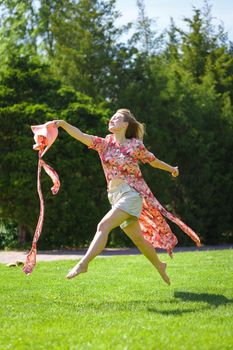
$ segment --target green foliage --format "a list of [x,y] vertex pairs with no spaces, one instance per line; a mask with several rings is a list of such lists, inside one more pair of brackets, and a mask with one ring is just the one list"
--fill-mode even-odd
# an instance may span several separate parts
[[[108,111],[94,104],[90,98],[67,87],[60,87],[60,83],[52,78],[48,71],[47,66],[37,62],[26,56],[14,61],[11,67],[1,79],[1,100],[0,117],[1,129],[0,133],[1,155],[1,178],[0,182],[1,200],[1,217],[22,224],[26,227],[26,238],[30,240],[34,232],[39,213],[39,200],[36,191],[37,153],[32,151],[33,135],[29,125],[42,124],[49,120],[61,118],[89,133],[102,134],[107,119]],[[96,154],[92,153],[85,147],[60,130],[59,139],[51,149],[45,160],[55,168],[61,178],[61,188],[59,194],[54,199],[50,191],[50,179],[42,170],[42,187],[45,199],[46,215],[41,243],[41,247],[45,246],[86,244],[87,240],[91,238],[96,228],[96,222],[106,210],[107,202],[102,200],[105,193],[104,176]],[[8,98],[10,90],[12,99]],[[54,230],[54,222],[58,224]],[[96,176],[99,172],[102,176]]]
[[[232,48],[222,25],[216,28],[213,24],[210,5],[206,1],[203,9],[194,8],[192,18],[184,18],[189,30],[181,31],[171,19],[167,41],[152,28],[153,22],[145,13],[144,1],[137,1],[139,13],[134,33],[127,43],[121,43],[121,35],[131,28],[132,24],[120,27],[115,24],[120,15],[116,10],[116,1],[88,0],[75,1],[67,0],[49,2],[41,0],[36,3],[32,1],[1,1],[0,30],[0,54],[2,59],[0,70],[0,124],[1,166],[0,192],[1,218],[7,222],[15,222],[18,228],[26,227],[26,240],[30,241],[34,232],[39,212],[36,184],[37,154],[32,151],[33,135],[29,125],[40,124],[52,119],[63,119],[87,133],[104,136],[108,133],[107,122],[113,111],[123,107],[131,109],[139,120],[147,124],[146,146],[160,159],[174,166],[179,165],[180,176],[174,179],[168,173],[145,166],[141,166],[145,179],[159,201],[169,210],[175,213],[200,234],[203,244],[232,243],[233,179],[232,151],[233,147],[233,63]],[[42,184],[46,206],[46,215],[41,243],[45,247],[87,245],[95,231],[97,223],[109,209],[106,193],[106,183],[97,153],[79,143],[62,130],[59,130],[59,137],[45,158],[54,167],[61,179],[61,188],[56,197],[52,197],[50,179],[42,172]],[[131,244],[117,228],[109,245]],[[193,244],[187,236],[182,233],[170,223],[181,244]],[[0,238],[2,246],[7,244],[5,238]]]
[[0,39],[1,43],[0,48],[1,62],[1,66],[0,70],[8,63],[9,53],[16,53],[19,55],[31,52],[33,54],[35,54],[37,47],[37,41],[35,28],[37,24],[37,18],[34,7],[34,0],[24,0],[20,1],[16,0],[5,0],[0,2]]
[[18,240],[17,223],[13,222],[9,220],[5,220],[1,219],[0,222],[0,249],[6,248],[13,248],[18,245],[17,244]]
[[[180,32],[172,25],[168,47],[162,55],[154,55],[142,63],[140,55],[138,55],[129,84],[119,97],[118,105],[125,105],[134,111],[147,126],[148,134],[144,140],[159,158],[170,164],[179,166],[180,176],[174,180],[163,174],[151,174],[151,170],[145,169],[145,176],[148,177],[151,188],[161,203],[174,212],[199,233],[203,242],[210,243],[231,242],[233,235],[232,228],[233,192],[232,163],[231,156],[233,147],[232,110],[232,73],[233,63],[232,58],[225,44],[221,43],[218,33],[213,36],[206,28],[200,11],[195,10],[193,19],[189,19],[190,29],[188,33],[182,33],[180,40],[176,39]],[[178,228],[173,227],[180,241],[186,244],[190,244],[189,238],[181,236]]]
[[14,53],[9,55],[8,60],[8,67],[0,76],[1,81],[0,90],[0,107],[6,107],[25,102],[32,103],[47,104],[55,108],[55,91],[60,88],[60,82],[52,77],[50,72],[49,65],[42,63],[38,56],[24,55],[18,56]]
[[[127,30],[127,26],[118,30],[114,23],[118,19],[119,15],[115,8],[115,0],[107,1],[97,0],[63,1],[58,9],[58,6],[51,16],[51,25],[49,31],[54,39],[54,46],[53,53],[49,55],[50,61],[54,70],[54,74],[58,78],[66,85],[68,85],[92,97],[99,102],[107,97],[112,99],[116,90],[119,91],[119,83],[118,79],[123,76],[121,71],[132,55],[125,45],[115,43],[119,36]],[[65,6],[66,11],[60,10]]]

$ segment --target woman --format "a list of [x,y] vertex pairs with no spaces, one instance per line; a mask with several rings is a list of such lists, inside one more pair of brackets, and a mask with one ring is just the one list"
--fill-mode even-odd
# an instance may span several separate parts
[[83,133],[77,128],[62,120],[55,120],[57,127],[61,126],[65,130],[73,137],[98,152],[101,160],[107,183],[108,199],[113,208],[102,218],[97,227],[97,231],[91,244],[85,255],[73,269],[65,276],[69,279],[74,277],[81,273],[87,272],[89,262],[105,248],[109,234],[115,227],[120,226],[138,248],[148,259],[155,267],[165,282],[170,286],[170,280],[166,272],[166,264],[160,261],[154,248],[159,247],[167,250],[168,254],[172,257],[172,250],[178,241],[176,237],[163,217],[163,215],[174,222],[200,246],[200,241],[198,236],[184,223],[178,218],[166,210],[156,199],[144,180],[138,164],[139,159],[144,163],[148,163],[153,167],[169,171],[175,177],[179,175],[178,167],[173,167],[161,161],[146,149],[142,141],[144,133],[144,125],[138,122],[133,115],[128,109],[119,109],[110,119],[108,128],[111,133],[104,138]]

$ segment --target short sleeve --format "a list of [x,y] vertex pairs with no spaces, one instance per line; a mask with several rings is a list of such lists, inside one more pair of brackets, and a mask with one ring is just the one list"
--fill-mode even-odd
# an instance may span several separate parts
[[102,152],[104,149],[106,145],[106,139],[98,136],[92,136],[92,141],[91,145],[88,146],[89,149],[93,149],[99,152]]
[[136,157],[144,163],[150,163],[156,159],[157,159],[153,153],[148,150],[147,149],[144,145],[142,141],[139,141],[139,143],[136,148],[135,155]]

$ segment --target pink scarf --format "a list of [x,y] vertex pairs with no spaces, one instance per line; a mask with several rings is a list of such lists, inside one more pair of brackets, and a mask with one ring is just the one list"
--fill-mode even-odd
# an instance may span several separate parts
[[45,171],[51,178],[54,184],[51,190],[54,195],[58,192],[60,187],[60,183],[58,175],[54,169],[53,169],[41,159],[44,151],[44,147],[48,144],[46,137],[42,136],[39,136],[41,141],[39,150],[38,154],[39,158],[38,162],[37,185],[37,189],[40,201],[40,213],[36,229],[34,235],[32,243],[32,247],[29,253],[26,258],[26,261],[23,268],[23,272],[28,275],[31,274],[36,264],[37,242],[40,236],[42,230],[44,218],[44,202],[41,187],[40,176],[41,178],[41,168],[43,167]]

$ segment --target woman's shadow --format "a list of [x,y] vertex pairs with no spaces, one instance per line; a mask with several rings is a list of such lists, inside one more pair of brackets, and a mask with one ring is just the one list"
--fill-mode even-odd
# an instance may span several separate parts
[[[178,291],[174,292],[174,298],[179,299],[180,300],[174,300],[169,302],[178,304],[180,301],[184,302],[207,303],[207,305],[203,305],[199,310],[201,310],[201,311],[215,307],[216,308],[222,305],[231,304],[233,303],[233,299],[229,299],[223,295],[219,294],[199,293],[187,292]],[[180,304],[178,309],[172,310],[158,310],[157,308],[153,308],[149,307],[147,311],[158,313],[165,315],[181,315],[181,314],[193,312],[197,312],[197,307],[193,308],[183,309],[183,308]]]

